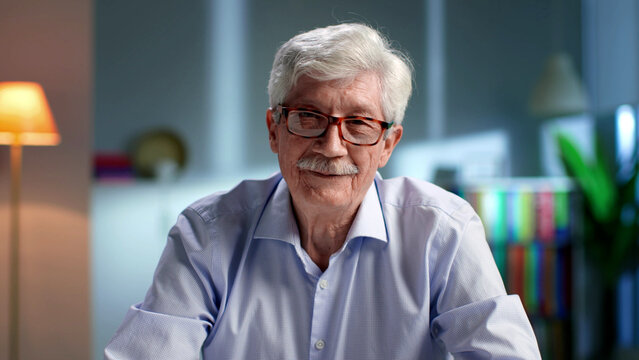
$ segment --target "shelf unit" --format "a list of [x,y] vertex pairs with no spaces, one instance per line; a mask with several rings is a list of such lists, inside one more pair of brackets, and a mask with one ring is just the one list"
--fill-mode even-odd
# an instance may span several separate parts
[[573,302],[574,285],[573,274],[575,267],[575,250],[581,242],[580,227],[579,197],[571,180],[567,178],[507,178],[483,180],[464,184],[460,189],[460,195],[469,201],[482,220],[490,247],[509,294],[518,294],[531,321],[538,340],[543,359],[571,359],[573,355],[573,333],[575,309]]

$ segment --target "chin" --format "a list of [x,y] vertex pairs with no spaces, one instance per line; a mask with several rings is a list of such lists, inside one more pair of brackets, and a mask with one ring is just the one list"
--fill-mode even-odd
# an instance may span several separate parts
[[336,208],[350,205],[352,196],[351,192],[344,191],[344,187],[332,185],[334,186],[320,187],[312,186],[302,191],[301,195],[309,202],[319,205],[334,207]]

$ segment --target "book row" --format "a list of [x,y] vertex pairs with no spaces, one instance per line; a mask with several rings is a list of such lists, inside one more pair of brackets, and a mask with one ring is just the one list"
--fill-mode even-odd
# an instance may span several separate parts
[[463,194],[477,212],[484,224],[487,240],[493,244],[511,243],[520,244],[529,244],[533,242],[562,245],[570,240],[572,211],[571,192],[566,189],[547,187],[535,188],[522,186],[515,189],[506,189],[498,187],[491,187],[474,189]]
[[538,243],[533,243],[528,245],[517,245],[499,244],[491,247],[498,268],[501,274],[509,294],[518,294],[528,314],[534,316],[565,318],[569,316],[571,300],[571,253],[569,247],[551,247]]

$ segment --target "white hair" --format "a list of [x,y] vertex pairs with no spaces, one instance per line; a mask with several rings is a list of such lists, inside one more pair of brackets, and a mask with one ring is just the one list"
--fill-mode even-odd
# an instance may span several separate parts
[[401,124],[412,89],[412,65],[408,57],[398,50],[392,48],[389,40],[377,31],[366,25],[354,23],[346,23],[338,25],[318,28],[295,36],[281,46],[276,53],[268,85],[269,100],[271,109],[283,103],[290,90],[294,87],[300,76],[305,75],[319,81],[340,80],[352,80],[361,73],[370,71],[376,73],[380,82],[382,107],[385,121]]

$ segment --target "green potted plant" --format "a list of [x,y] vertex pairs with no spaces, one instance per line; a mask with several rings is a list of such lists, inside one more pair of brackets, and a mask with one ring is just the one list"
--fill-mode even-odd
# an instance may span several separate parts
[[614,169],[606,160],[606,155],[599,140],[595,141],[594,159],[587,159],[567,134],[559,133],[556,136],[560,157],[568,175],[573,177],[582,194],[583,202],[583,244],[587,260],[600,274],[603,288],[602,301],[602,351],[604,356],[609,356],[614,350],[616,339],[616,315],[613,311],[616,307],[616,289],[619,278],[625,270],[637,267],[637,241],[639,237],[639,208],[637,204],[637,165],[633,164],[632,169],[621,177],[616,176]]

